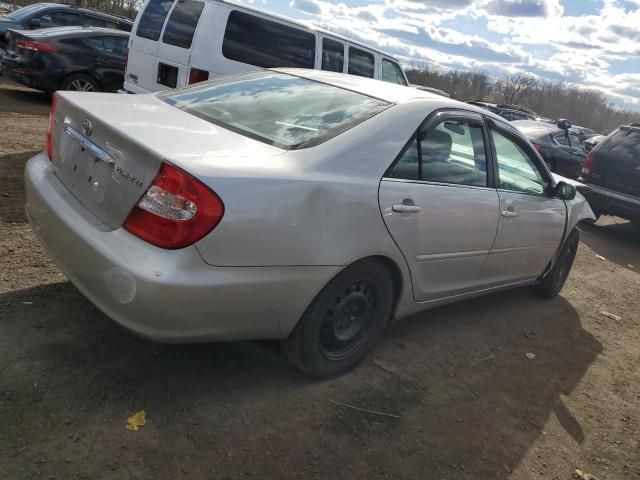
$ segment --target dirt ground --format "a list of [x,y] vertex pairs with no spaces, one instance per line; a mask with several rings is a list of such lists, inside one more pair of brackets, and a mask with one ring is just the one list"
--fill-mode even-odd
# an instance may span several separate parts
[[[22,171],[25,161],[43,145],[49,98],[0,81],[0,479],[302,479],[306,478],[463,479],[570,479],[577,467],[604,480],[640,478],[640,230],[619,219],[605,217],[596,225],[582,227],[582,243],[570,279],[559,298],[545,302],[524,288],[429,311],[392,325],[383,341],[360,367],[339,379],[317,382],[298,373],[286,362],[273,342],[247,342],[207,345],[159,345],[136,338],[99,312],[62,276],[37,243],[23,215]],[[136,432],[125,430],[126,417],[143,408],[147,414],[147,424]],[[393,418],[349,409],[333,402],[400,416]],[[602,310],[621,316],[620,322],[601,315]],[[380,360],[392,368],[382,369],[373,360]]]

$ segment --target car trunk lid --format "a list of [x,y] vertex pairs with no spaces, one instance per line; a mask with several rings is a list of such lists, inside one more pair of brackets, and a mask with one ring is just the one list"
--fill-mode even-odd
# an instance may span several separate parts
[[[253,156],[263,158],[283,153],[280,149],[256,141],[216,126],[171,106],[152,95],[89,94],[78,92],[58,92],[52,135],[53,152],[52,159],[55,174],[75,198],[101,222],[106,230],[115,229],[122,225],[131,210],[150,186],[163,161],[172,163],[197,176],[206,170],[208,176],[224,173],[224,164],[242,161],[242,157]],[[233,160],[219,161],[230,156]]]

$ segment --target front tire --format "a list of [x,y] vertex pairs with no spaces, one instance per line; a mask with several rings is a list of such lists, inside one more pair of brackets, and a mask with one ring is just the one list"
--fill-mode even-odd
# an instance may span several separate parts
[[352,265],[341,272],[321,291],[308,308],[290,336],[282,342],[283,351],[288,358],[297,368],[314,377],[327,378],[338,376],[350,370],[363,359],[382,335],[392,312],[394,296],[393,283],[390,273],[384,265],[376,261],[365,260]]
[[579,233],[577,229],[574,229],[565,241],[559,256],[553,268],[547,275],[540,284],[535,287],[536,292],[543,297],[549,299],[555,298],[560,292],[564,285],[572,267],[577,252],[579,241]]

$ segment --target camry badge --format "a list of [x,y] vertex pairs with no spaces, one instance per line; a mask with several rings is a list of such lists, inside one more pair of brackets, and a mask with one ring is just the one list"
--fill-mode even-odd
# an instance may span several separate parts
[[91,136],[93,131],[93,126],[90,120],[89,119],[85,119],[82,123],[82,128],[83,134],[87,137]]

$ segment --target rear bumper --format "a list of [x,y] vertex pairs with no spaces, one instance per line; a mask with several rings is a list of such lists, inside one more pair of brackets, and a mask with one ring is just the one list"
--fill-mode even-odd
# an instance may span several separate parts
[[640,218],[640,198],[628,196],[605,188],[588,183],[584,183],[583,179],[579,179],[584,185],[579,189],[587,199],[590,204],[596,209],[602,213],[606,213],[621,216],[625,218]]
[[7,56],[8,55],[0,56],[0,69],[3,75],[14,81],[35,89],[50,92],[54,92],[57,88],[59,83],[59,79],[51,74],[51,72],[46,72],[40,69],[35,69],[30,65],[15,61]]
[[159,341],[181,342],[269,338],[282,338],[288,335],[315,295],[337,271],[338,267],[213,267],[206,264],[193,246],[181,250],[169,251],[152,246],[121,229],[106,231],[96,219],[74,199],[54,174],[47,156],[42,152],[27,163],[25,175],[28,217],[34,231],[52,259],[81,292],[101,310],[120,324],[142,336]]

